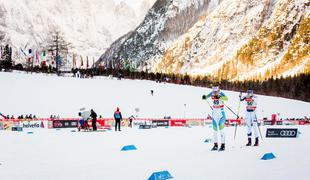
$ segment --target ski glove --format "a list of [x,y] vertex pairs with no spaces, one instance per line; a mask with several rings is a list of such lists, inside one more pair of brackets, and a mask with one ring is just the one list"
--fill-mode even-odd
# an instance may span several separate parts
[[203,100],[206,100],[207,98],[206,94],[205,96],[204,94],[202,97]]

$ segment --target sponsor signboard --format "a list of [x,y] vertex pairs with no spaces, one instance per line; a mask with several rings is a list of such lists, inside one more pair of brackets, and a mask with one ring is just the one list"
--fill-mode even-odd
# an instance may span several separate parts
[[153,127],[150,125],[146,125],[142,124],[144,125],[139,125],[139,129],[151,129]]
[[24,128],[44,128],[43,122],[41,121],[25,121],[21,123],[20,126]]
[[3,130],[11,130],[14,124],[12,121],[4,121],[3,124]]
[[186,120],[171,120],[171,126],[185,126],[186,124]]
[[264,124],[265,125],[272,125],[272,121],[267,121],[269,120],[266,121],[265,119]]
[[147,124],[146,121],[138,120],[136,120],[131,123],[135,126],[146,125]]
[[204,121],[200,120],[188,120],[187,123],[189,126],[204,126]]
[[283,121],[276,121],[276,125],[283,125]]
[[296,138],[298,133],[298,129],[296,128],[268,128],[266,132],[266,138]]
[[12,131],[23,131],[23,128],[21,127],[12,127]]
[[154,120],[153,119],[152,124],[157,126],[158,127],[170,126],[169,125],[169,120]]
[[76,120],[54,120],[53,123],[53,128],[77,128],[78,126],[78,121]]

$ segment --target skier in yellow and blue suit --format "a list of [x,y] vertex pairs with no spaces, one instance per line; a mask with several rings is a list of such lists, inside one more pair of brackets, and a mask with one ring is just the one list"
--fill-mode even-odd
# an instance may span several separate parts
[[212,121],[214,132],[214,145],[212,149],[210,150],[214,151],[218,150],[218,143],[219,145],[218,137],[218,133],[220,136],[221,146],[219,150],[220,151],[224,151],[225,149],[225,138],[224,129],[225,125],[226,117],[224,109],[224,101],[228,101],[228,97],[222,92],[221,92],[219,87],[218,86],[214,86],[212,89],[212,93],[211,91],[208,95],[203,95],[201,99],[206,100],[211,97],[212,101],[213,101],[212,108],[213,112],[212,113]]

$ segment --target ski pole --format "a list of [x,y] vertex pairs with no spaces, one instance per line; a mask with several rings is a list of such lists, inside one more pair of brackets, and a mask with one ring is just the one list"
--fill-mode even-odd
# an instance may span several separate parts
[[237,120],[239,118],[239,114],[238,116],[230,107],[225,104],[224,104],[233,114],[237,116]]
[[211,109],[212,111],[213,109],[213,108],[210,104],[208,100],[206,100],[208,104]]
[[[235,141],[237,130],[238,122],[240,109],[241,101],[241,100],[240,98],[238,106],[237,117],[235,126],[234,139]],[[242,96],[242,92],[241,91],[239,97],[241,97]]]
[[259,123],[258,125],[258,120],[256,115],[255,115],[257,123],[258,128],[260,135],[260,136],[263,141],[263,139],[261,131]]

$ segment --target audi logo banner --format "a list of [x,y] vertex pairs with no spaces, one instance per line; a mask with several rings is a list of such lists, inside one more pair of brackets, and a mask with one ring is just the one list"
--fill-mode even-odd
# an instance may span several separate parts
[[266,132],[266,138],[296,138],[298,133],[298,129],[296,128],[285,128],[287,129],[279,128],[268,128]]

